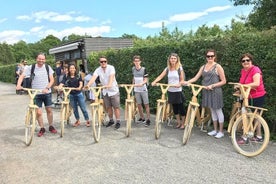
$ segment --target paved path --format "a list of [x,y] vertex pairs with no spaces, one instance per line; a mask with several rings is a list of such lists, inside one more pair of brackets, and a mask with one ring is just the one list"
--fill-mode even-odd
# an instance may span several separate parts
[[[129,138],[125,138],[125,122],[119,130],[103,127],[101,139],[99,143],[94,142],[91,129],[84,126],[84,120],[82,126],[75,128],[71,126],[66,127],[64,137],[60,138],[59,134],[53,135],[47,131],[45,136],[39,138],[35,136],[32,144],[28,148],[24,143],[24,115],[28,101],[28,95],[15,95],[14,85],[0,82],[0,184],[51,183],[57,184],[116,183],[130,184],[137,183],[153,184],[184,183],[276,183],[276,143],[270,143],[267,149],[259,156],[252,158],[245,157],[235,152],[228,135],[219,140],[208,136],[194,127],[191,139],[185,147],[181,143],[183,131],[167,127],[162,129],[160,140],[155,140],[153,124],[148,129],[142,125],[134,125],[132,134]],[[54,121],[59,132],[59,110],[54,109]]]

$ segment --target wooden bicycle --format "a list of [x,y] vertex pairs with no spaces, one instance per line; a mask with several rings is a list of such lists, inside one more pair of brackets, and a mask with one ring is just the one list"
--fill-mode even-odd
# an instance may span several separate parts
[[37,125],[36,116],[36,112],[38,108],[38,106],[34,104],[34,99],[38,92],[42,92],[42,90],[39,90],[27,88],[23,88],[24,91],[27,91],[30,98],[30,101],[28,106],[27,111],[25,118],[25,142],[27,146],[31,145],[34,135],[35,129]]
[[95,97],[95,102],[94,102],[90,104],[91,108],[92,122],[92,131],[95,142],[99,142],[101,133],[101,127],[104,123],[106,115],[104,105],[103,98],[102,100],[101,95],[102,89],[105,87],[101,86],[96,86],[98,87],[90,87],[89,90],[91,90],[93,93]]
[[[262,117],[263,112],[268,110],[267,109],[253,106],[249,106],[248,99],[251,87],[243,84],[230,82],[229,84],[233,85],[240,90],[240,99],[242,99],[241,106],[240,110],[238,109],[231,119],[236,119],[229,123],[230,128],[229,126],[228,130],[231,130],[231,137],[232,143],[237,152],[248,157],[252,157],[256,156],[260,154],[264,151],[267,146],[269,142],[270,134],[269,128],[266,122]],[[261,134],[264,139],[261,141],[256,141],[256,137],[257,133]],[[239,140],[243,139],[244,144],[239,144]]]
[[129,137],[131,133],[131,125],[132,121],[135,122],[138,112],[135,101],[135,97],[132,95],[131,94],[133,93],[133,89],[135,85],[133,84],[121,84],[118,86],[123,87],[124,87],[127,93],[127,97],[125,101],[125,111],[126,129],[126,136]]
[[[191,135],[192,127],[193,129],[195,118],[200,115],[196,115],[199,114],[199,107],[200,106],[198,102],[198,98],[197,97],[199,93],[200,93],[202,89],[206,88],[205,86],[194,84],[189,84],[188,87],[189,85],[192,89],[192,91],[193,95],[191,100],[189,103],[188,109],[186,114],[185,123],[185,127],[183,137],[183,144],[185,145],[188,141]],[[202,119],[204,121],[206,121],[206,119],[204,119],[204,115],[202,115],[203,118]],[[201,116],[199,118],[201,119]]]
[[169,119],[171,114],[167,114],[170,113],[170,109],[169,111],[168,109],[170,105],[167,101],[166,94],[169,88],[170,87],[174,87],[175,85],[160,83],[156,83],[156,86],[159,86],[161,89],[162,95],[160,99],[157,99],[157,108],[156,112],[155,127],[155,137],[157,140],[160,136],[162,123],[167,120],[168,117]]
[[59,89],[57,88],[58,91],[62,91],[64,96],[64,100],[61,102],[60,121],[61,132],[60,136],[63,137],[64,135],[64,128],[66,123],[69,124],[70,122],[70,117],[72,113],[73,110],[70,104],[69,99],[69,95],[72,89],[73,90],[76,88],[63,87]]

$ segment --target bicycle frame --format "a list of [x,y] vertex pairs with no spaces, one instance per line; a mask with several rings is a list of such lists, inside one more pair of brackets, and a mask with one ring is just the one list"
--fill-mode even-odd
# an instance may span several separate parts
[[[269,128],[266,122],[262,117],[263,111],[267,111],[267,109],[253,106],[249,106],[248,102],[248,98],[250,93],[251,88],[250,86],[238,83],[234,83],[230,82],[229,84],[235,85],[240,91],[240,98],[243,99],[241,110],[236,113],[240,116],[235,120],[234,125],[228,125],[233,127],[231,127],[231,138],[234,148],[240,153],[246,156],[251,157],[256,156],[263,152],[268,144],[269,140],[270,134]],[[256,132],[261,134],[262,129],[264,138],[263,142],[258,144],[254,143],[255,133]],[[238,136],[240,136],[240,139],[244,139],[246,144],[249,145],[244,146],[237,143]]]
[[168,91],[169,87],[174,87],[175,85],[160,83],[156,83],[156,86],[159,86],[161,89],[162,94],[160,99],[157,99],[157,108],[156,112],[155,129],[155,138],[158,139],[160,135],[161,129],[161,123],[163,123],[165,118],[168,117],[165,113],[166,113],[166,106],[170,104],[167,103],[166,95],[167,91]]
[[129,137],[131,132],[131,123],[133,119],[135,122],[135,115],[136,115],[138,111],[135,102],[135,97],[132,95],[131,94],[133,93],[133,89],[135,85],[136,84],[120,84],[119,87],[124,87],[127,93],[127,97],[125,101],[125,111],[126,129],[126,136]]
[[100,99],[100,97],[102,90],[105,87],[101,86],[96,86],[98,87],[90,87],[89,90],[91,90],[93,93],[95,97],[95,102],[94,102],[90,104],[91,108],[92,122],[92,131],[95,142],[99,142],[101,133],[101,127],[103,123],[105,115],[104,104],[103,99]]
[[64,95],[64,99],[61,103],[61,109],[60,120],[61,118],[60,124],[61,128],[61,132],[60,136],[63,137],[64,135],[64,125],[66,121],[68,125],[69,123],[72,110],[72,107],[70,105],[69,99],[68,97],[71,91],[75,89],[74,88],[66,87],[62,87],[57,89],[58,91],[62,90]]
[[36,111],[38,108],[38,106],[34,104],[34,99],[38,92],[42,92],[42,90],[31,89],[27,88],[23,88],[23,90],[27,91],[30,98],[30,99],[27,112],[25,118],[25,143],[27,146],[31,145],[33,138],[36,126]]
[[190,86],[192,90],[193,95],[191,100],[189,103],[189,104],[186,116],[185,123],[185,127],[183,135],[183,144],[185,145],[188,141],[190,137],[191,133],[194,123],[194,121],[197,115],[197,112],[199,115],[199,109],[198,111],[199,106],[197,97],[199,93],[200,93],[203,88],[207,88],[205,86],[194,84],[190,84],[187,86]]

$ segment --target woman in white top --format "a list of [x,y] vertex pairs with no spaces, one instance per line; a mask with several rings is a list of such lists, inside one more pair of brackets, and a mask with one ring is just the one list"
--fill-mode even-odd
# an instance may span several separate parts
[[[168,77],[168,84],[172,84],[176,86],[174,87],[169,87],[168,92],[168,103],[172,104],[174,114],[175,114],[177,121],[177,128],[184,129],[185,115],[186,113],[184,108],[185,98],[182,92],[182,88],[181,84],[184,80],[184,71],[181,64],[180,59],[180,57],[175,53],[171,53],[167,61],[167,66],[159,76],[152,82],[152,86],[155,86],[157,82],[161,80],[167,75]],[[181,115],[181,120],[180,118]]]

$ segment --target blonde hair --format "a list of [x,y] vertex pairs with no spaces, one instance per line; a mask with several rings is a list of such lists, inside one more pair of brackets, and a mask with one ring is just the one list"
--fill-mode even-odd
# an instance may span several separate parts
[[167,68],[170,69],[171,69],[170,57],[171,58],[173,56],[177,58],[176,68],[174,69],[178,70],[182,65],[180,60],[180,56],[179,58],[178,54],[174,53],[171,53],[168,58],[167,63]]

